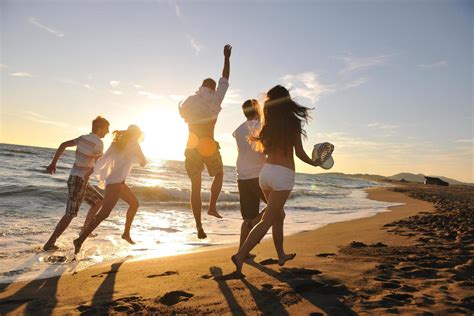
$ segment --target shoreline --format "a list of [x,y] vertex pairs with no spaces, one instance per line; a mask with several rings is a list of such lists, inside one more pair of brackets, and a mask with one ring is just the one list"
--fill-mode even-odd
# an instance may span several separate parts
[[[262,264],[267,259],[276,258],[273,243],[267,238],[252,251],[257,255],[255,263],[244,265],[245,280],[216,281],[214,277],[231,272],[233,268],[229,258],[236,250],[232,245],[161,258],[118,262],[90,267],[72,274],[46,279],[2,284],[0,295],[0,312],[22,313],[37,309],[47,310],[52,314],[77,313],[98,308],[102,311],[132,311],[202,313],[222,313],[230,311],[250,313],[259,312],[276,312],[296,313],[327,312],[332,308],[342,308],[340,302],[323,301],[315,303],[311,295],[291,291],[292,284],[277,276],[283,272],[296,271],[304,274],[325,276],[332,282],[342,281],[346,289],[359,286],[357,279],[363,272],[374,267],[375,263],[342,261],[333,259],[341,247],[353,241],[369,244],[380,242],[391,245],[414,244],[409,238],[389,233],[382,228],[384,224],[408,217],[421,212],[434,212],[433,204],[411,198],[401,193],[390,191],[385,187],[367,188],[368,198],[379,201],[401,203],[406,204],[387,208],[389,212],[378,213],[373,216],[329,224],[315,230],[306,231],[285,237],[285,251],[297,253],[297,257],[282,269],[275,264]],[[273,297],[268,302],[262,298]],[[81,292],[77,294],[77,288],[81,288]]]

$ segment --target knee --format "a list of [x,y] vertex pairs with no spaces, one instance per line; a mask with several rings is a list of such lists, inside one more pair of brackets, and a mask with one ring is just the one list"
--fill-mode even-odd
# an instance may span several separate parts
[[134,201],[128,206],[133,209],[138,209],[140,205],[138,201]]
[[224,174],[223,170],[221,170],[217,172],[215,176],[216,179],[223,179]]
[[111,211],[102,212],[102,211],[100,212],[96,215],[94,219],[99,221],[100,222],[104,220],[109,216],[110,212]]

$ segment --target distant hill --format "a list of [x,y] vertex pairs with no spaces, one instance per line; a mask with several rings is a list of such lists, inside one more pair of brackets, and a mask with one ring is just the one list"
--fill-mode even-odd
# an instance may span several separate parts
[[[375,181],[392,180],[396,180],[398,181],[404,179],[407,181],[411,182],[424,183],[425,179],[425,175],[423,174],[403,173],[399,173],[395,175],[391,176],[386,176],[370,174],[346,174],[338,172],[330,172],[328,173],[321,173],[318,175],[331,176],[343,176],[360,178]],[[474,185],[473,183],[467,183],[463,182],[453,179],[441,176],[429,176],[431,177],[435,177],[447,182],[452,185]]]
[[[421,174],[404,173],[400,173],[386,178],[396,180],[401,180],[402,178],[408,181],[413,182],[417,182],[424,183],[425,179],[425,175]],[[447,182],[452,185],[473,185],[469,183],[466,183],[453,179],[441,176],[431,175],[429,176],[431,177],[435,177]]]

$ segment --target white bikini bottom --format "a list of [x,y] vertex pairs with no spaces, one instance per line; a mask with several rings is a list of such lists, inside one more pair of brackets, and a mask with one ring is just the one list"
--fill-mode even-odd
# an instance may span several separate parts
[[262,190],[271,190],[275,191],[292,190],[294,186],[295,180],[295,171],[292,170],[283,166],[265,163],[260,173],[259,178],[259,184]]

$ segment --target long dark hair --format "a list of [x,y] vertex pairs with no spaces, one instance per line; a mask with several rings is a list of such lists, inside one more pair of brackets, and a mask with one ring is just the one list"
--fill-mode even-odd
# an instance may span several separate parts
[[264,103],[262,127],[257,137],[250,138],[257,142],[257,148],[266,154],[277,151],[287,152],[294,146],[295,140],[298,135],[302,135],[306,138],[306,132],[303,128],[303,125],[306,124],[309,118],[309,108],[300,105],[292,99],[288,90],[280,84],[267,91],[267,97]]
[[124,149],[130,142],[139,142],[143,137],[143,133],[138,126],[134,125],[130,125],[127,130],[117,130],[113,132],[114,139],[113,142],[120,151]]

